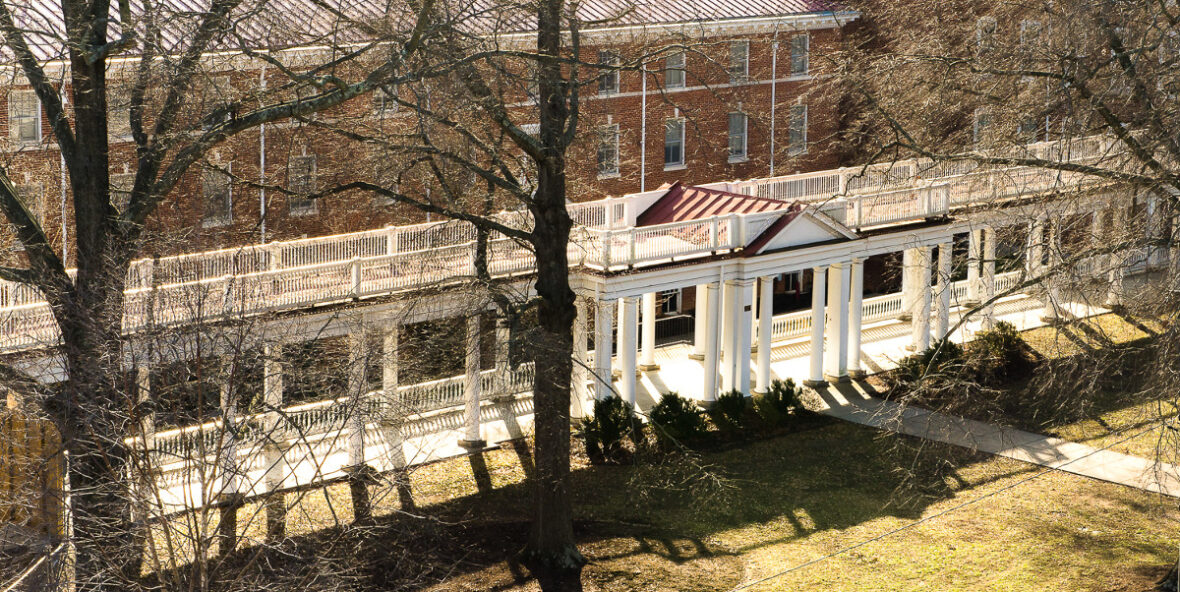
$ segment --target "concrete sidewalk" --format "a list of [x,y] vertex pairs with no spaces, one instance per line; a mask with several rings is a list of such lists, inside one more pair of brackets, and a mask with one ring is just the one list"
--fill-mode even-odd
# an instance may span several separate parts
[[1174,497],[1180,497],[1180,468],[1174,465],[1096,448],[1056,438],[946,415],[873,397],[862,383],[850,382],[821,388],[816,391],[819,400],[813,402],[821,413],[847,421],[880,429],[977,450],[1074,474]]

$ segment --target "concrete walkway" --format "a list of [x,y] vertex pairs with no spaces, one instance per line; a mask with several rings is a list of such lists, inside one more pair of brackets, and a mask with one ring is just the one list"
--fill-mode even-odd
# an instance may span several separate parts
[[1096,448],[1052,437],[946,415],[873,397],[862,383],[850,382],[821,388],[815,391],[816,399],[808,402],[821,413],[858,424],[980,451],[1074,474],[1174,497],[1180,497],[1180,468],[1174,465]]

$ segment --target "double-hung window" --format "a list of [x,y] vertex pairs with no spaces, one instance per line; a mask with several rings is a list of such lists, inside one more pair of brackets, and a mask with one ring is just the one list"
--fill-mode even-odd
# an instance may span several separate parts
[[665,88],[670,89],[680,89],[686,87],[685,57],[685,52],[679,51],[668,55],[665,59]]
[[[203,173],[202,185],[204,201],[204,207],[203,226],[219,226],[226,225],[232,222],[232,180],[230,174],[225,171],[216,169],[208,169]],[[227,164],[226,170],[230,170]]]
[[288,189],[291,193],[288,199],[288,207],[290,215],[301,215],[312,214],[317,211],[317,202],[308,196],[316,192],[316,155],[291,156],[288,167]]
[[381,116],[389,115],[397,112],[398,108],[398,104],[396,100],[396,88],[390,85],[381,85],[374,90],[372,94],[372,105],[374,114]]
[[806,153],[808,149],[807,142],[808,114],[807,105],[797,104],[790,107],[789,115],[788,136],[788,155],[794,156]]
[[617,53],[610,51],[599,51],[598,56],[598,62],[600,66],[600,71],[598,81],[598,90],[599,94],[615,94],[619,92],[619,70],[617,69],[620,63],[620,58]]
[[9,138],[11,142],[18,144],[26,144],[40,142],[41,136],[40,102],[34,90],[11,90],[8,96],[8,108]]
[[800,77],[809,75],[809,35],[805,33],[791,37],[790,45],[791,53],[790,57],[791,73],[791,77]]
[[995,18],[989,16],[985,16],[978,19],[976,23],[976,55],[981,56],[985,55],[994,49],[997,29],[997,22]]
[[748,80],[749,70],[749,41],[743,40],[729,43],[729,79],[731,84],[739,84],[744,83]]
[[748,136],[748,118],[746,114],[741,112],[732,112],[728,114],[728,160],[731,162],[741,162],[747,160]]
[[664,160],[665,168],[678,167],[684,166],[685,162],[684,144],[685,128],[685,120],[682,118],[670,118],[666,120],[665,137],[665,145]]
[[619,175],[619,126],[615,124],[602,126],[599,130],[599,141],[597,149],[597,170],[599,178],[613,177]]

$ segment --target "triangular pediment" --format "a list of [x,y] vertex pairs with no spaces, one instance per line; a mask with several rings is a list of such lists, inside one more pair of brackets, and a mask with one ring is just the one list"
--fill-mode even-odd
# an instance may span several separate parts
[[852,240],[858,237],[856,233],[827,216],[806,211],[802,211],[785,216],[769,227],[746,248],[747,255],[753,255],[801,246],[838,240]]

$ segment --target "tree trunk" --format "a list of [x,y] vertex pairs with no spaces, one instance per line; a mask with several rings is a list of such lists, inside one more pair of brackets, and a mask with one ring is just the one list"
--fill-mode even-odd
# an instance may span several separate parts
[[546,591],[581,591],[581,571],[586,562],[574,543],[571,505],[567,488],[570,469],[570,388],[573,348],[572,329],[576,313],[574,292],[570,289],[567,251],[572,223],[566,208],[565,145],[564,131],[571,115],[566,100],[560,60],[564,3],[560,0],[547,0],[538,6],[538,52],[549,58],[540,60],[538,71],[540,135],[545,157],[537,160],[538,182],[531,209],[535,222],[533,238],[537,269],[536,291],[541,298],[538,313],[540,334],[531,344],[536,371],[533,390],[536,460],[533,523],[522,561]]

